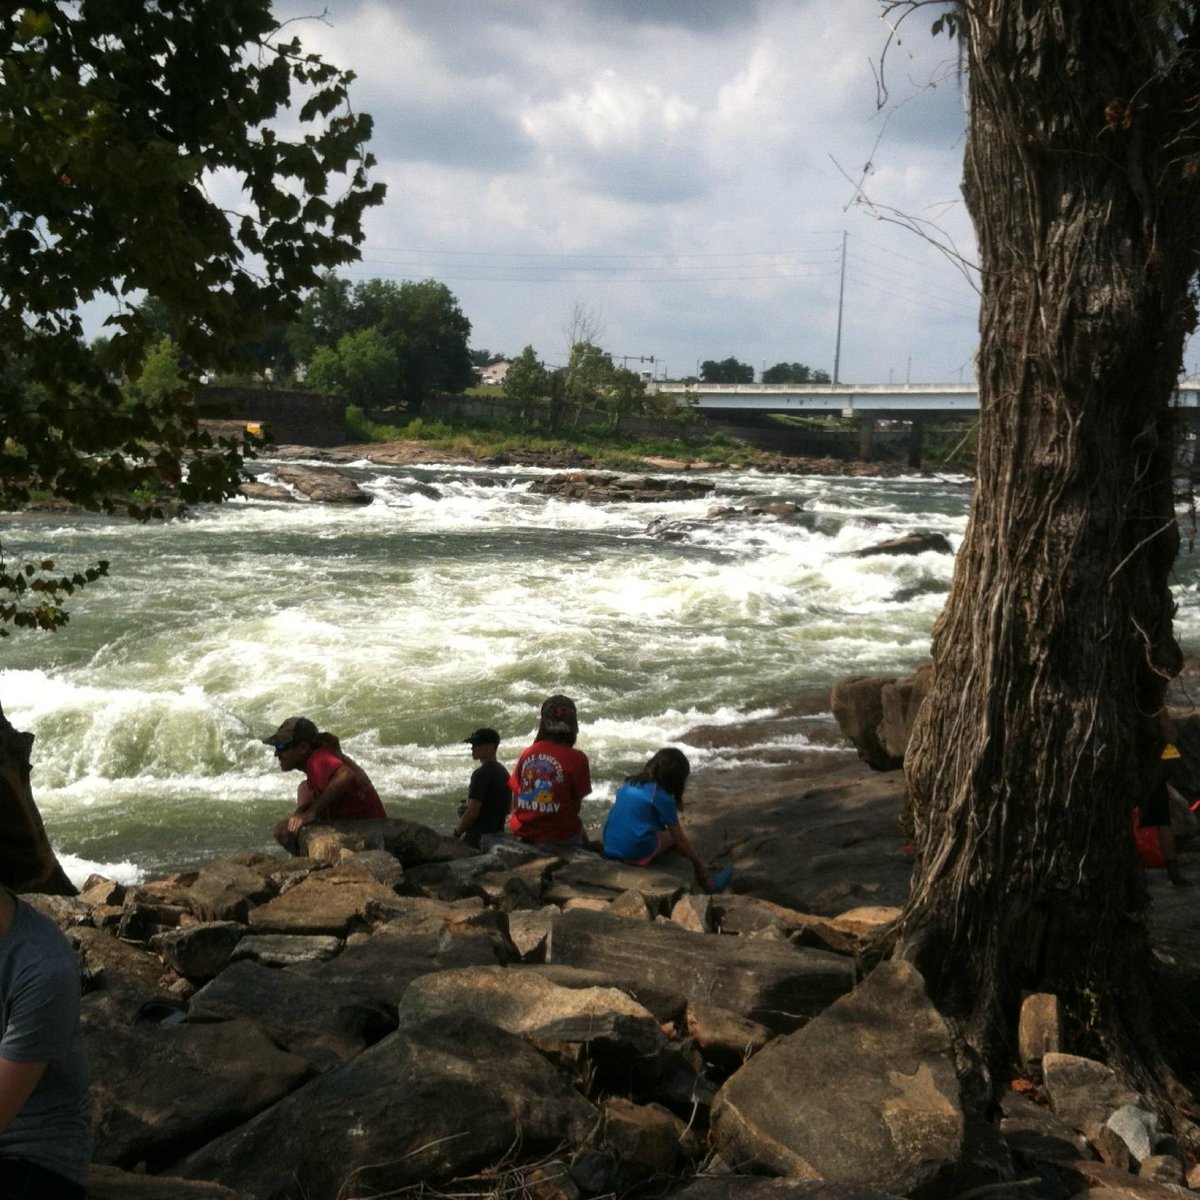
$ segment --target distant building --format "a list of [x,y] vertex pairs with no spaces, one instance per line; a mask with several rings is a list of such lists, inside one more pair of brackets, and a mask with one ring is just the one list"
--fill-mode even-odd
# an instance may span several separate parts
[[480,383],[484,385],[502,385],[512,362],[501,360],[478,369]]

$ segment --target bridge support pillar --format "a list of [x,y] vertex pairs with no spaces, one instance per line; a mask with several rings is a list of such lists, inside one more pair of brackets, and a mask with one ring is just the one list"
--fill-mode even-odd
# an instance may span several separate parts
[[858,457],[860,461],[865,462],[873,461],[873,444],[876,420],[871,417],[861,417],[859,423],[859,452]]
[[919,470],[922,466],[922,447],[925,422],[923,418],[914,416],[910,422],[908,446],[907,464],[910,469]]

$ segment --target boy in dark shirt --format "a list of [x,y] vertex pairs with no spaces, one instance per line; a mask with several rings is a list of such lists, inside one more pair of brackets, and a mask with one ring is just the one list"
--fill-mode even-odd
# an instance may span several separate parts
[[467,801],[459,807],[459,820],[450,836],[460,838],[473,847],[478,848],[483,835],[503,834],[511,803],[507,769],[496,760],[500,736],[494,729],[482,727],[469,735],[463,742],[471,745],[472,758],[481,764],[473,771],[469,784]]

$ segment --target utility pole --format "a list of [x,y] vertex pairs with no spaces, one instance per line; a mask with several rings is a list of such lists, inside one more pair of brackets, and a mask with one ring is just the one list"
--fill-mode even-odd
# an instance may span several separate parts
[[846,258],[847,232],[843,231],[839,288],[839,295],[834,364],[833,369],[832,382],[835,386],[840,382],[839,377],[844,291]]

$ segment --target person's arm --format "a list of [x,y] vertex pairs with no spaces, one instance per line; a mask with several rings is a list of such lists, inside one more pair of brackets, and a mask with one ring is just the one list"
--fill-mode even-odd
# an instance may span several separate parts
[[288,821],[289,832],[296,832],[303,826],[318,820],[321,816],[341,794],[353,786],[355,779],[354,771],[344,763],[334,771],[325,787],[317,794],[313,794],[310,804],[306,807],[298,806]]
[[477,822],[482,810],[481,800],[468,798],[465,809],[451,834],[451,838],[458,839]]
[[47,1067],[47,1061],[29,1062],[15,1062],[0,1057],[0,1134],[4,1133],[13,1119],[25,1105]]
[[667,826],[667,831],[672,837],[676,850],[692,863],[697,881],[706,892],[714,890],[715,883],[711,874],[680,824],[676,824]]

